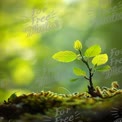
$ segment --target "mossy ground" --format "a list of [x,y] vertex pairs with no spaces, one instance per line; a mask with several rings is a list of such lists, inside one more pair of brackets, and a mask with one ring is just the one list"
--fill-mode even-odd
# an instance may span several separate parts
[[111,112],[114,108],[118,109],[118,117],[122,117],[122,103],[121,105],[122,97],[122,91],[121,89],[117,89],[117,85],[116,83],[110,88],[101,88],[97,86],[95,91],[102,95],[100,96],[102,97],[93,97],[89,94],[86,92],[82,93],[64,94],[58,94],[48,91],[42,91],[39,93],[32,93],[28,94],[28,95],[24,94],[20,96],[13,95],[7,100],[9,101],[4,101],[4,103],[0,105],[0,112],[1,122],[5,122],[9,120],[11,122],[99,122],[113,122],[115,119]]

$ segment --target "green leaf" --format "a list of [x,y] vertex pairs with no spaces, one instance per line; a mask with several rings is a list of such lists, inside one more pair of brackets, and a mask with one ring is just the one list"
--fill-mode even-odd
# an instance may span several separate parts
[[77,57],[77,56],[74,52],[70,51],[61,51],[56,53],[51,57],[54,59],[61,62],[70,62],[74,61]]
[[88,57],[93,57],[101,53],[101,47],[98,45],[94,45],[90,47],[85,51],[85,56]]
[[107,54],[102,54],[95,56],[92,60],[92,64],[94,65],[98,65],[97,66],[105,64],[108,60],[108,58]]
[[8,99],[9,101],[12,100],[13,100],[17,97],[16,92],[12,94],[11,95]]
[[100,72],[104,72],[110,70],[112,68],[108,65],[105,66],[96,68],[98,69],[95,69]]
[[82,48],[82,43],[78,40],[77,39],[74,43],[74,49],[79,50],[83,49]]
[[69,81],[74,82],[80,79],[78,78],[74,78]]
[[73,71],[75,75],[80,76],[86,76],[86,72],[82,70],[79,68],[74,68]]

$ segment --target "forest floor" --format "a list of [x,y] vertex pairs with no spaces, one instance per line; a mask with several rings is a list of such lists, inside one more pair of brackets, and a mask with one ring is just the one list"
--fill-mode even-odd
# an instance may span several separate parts
[[103,87],[105,88],[96,87],[96,91],[101,94],[101,97],[93,97],[89,94],[86,92],[81,93],[65,94],[60,94],[54,93],[50,91],[41,91],[40,93],[36,93],[24,94],[20,96],[16,96],[16,94],[12,94],[10,98],[9,97],[7,101],[4,101],[4,103],[0,104],[0,122],[104,122],[122,122],[122,90],[117,88],[119,87],[115,83],[111,88]]

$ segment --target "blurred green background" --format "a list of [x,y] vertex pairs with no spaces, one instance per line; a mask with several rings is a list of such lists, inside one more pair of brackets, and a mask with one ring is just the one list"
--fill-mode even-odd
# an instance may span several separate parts
[[7,99],[12,93],[16,93],[18,95],[25,93],[34,92],[39,92],[43,90],[47,91],[48,90],[62,94],[63,93],[69,93],[87,91],[88,82],[82,78],[75,82],[71,82],[71,79],[77,78],[72,71],[73,67],[79,66],[84,69],[84,65],[82,66],[78,61],[69,63],[59,63],[52,59],[52,55],[58,51],[63,50],[69,50],[74,51],[73,46],[74,41],[78,39],[83,42],[83,47],[86,48],[94,44],[99,44],[102,48],[103,53],[107,53],[109,56],[109,60],[108,64],[112,66],[112,71],[105,73],[96,73],[94,77],[94,85],[107,86],[109,87],[112,81],[118,81],[121,89],[122,81],[121,82],[122,74],[122,50],[121,46],[122,44],[121,40],[122,36],[122,4],[121,0],[1,0],[0,3],[0,69],[0,103]]

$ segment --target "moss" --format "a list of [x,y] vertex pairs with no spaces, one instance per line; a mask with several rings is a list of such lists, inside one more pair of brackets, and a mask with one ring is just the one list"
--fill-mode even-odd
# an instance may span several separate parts
[[[36,120],[42,122],[44,120],[48,118],[49,119],[50,117],[50,122],[55,122],[56,116],[56,112],[57,108],[59,108],[63,111],[65,111],[70,108],[70,112],[66,114],[61,115],[57,116],[58,117],[60,116],[60,119],[62,118],[66,118],[68,116],[75,115],[75,112],[79,112],[79,122],[82,120],[84,122],[92,122],[97,120],[102,117],[101,121],[102,120],[107,118],[105,117],[108,116],[111,120],[112,116],[110,112],[112,108],[112,107],[116,106],[118,108],[122,107],[121,103],[122,97],[122,90],[118,88],[116,83],[112,83],[112,84],[111,88],[101,88],[97,86],[96,88],[96,92],[97,92],[102,96],[100,97],[92,97],[89,93],[85,92],[83,93],[63,94],[57,94],[50,91],[41,91],[40,93],[36,93],[24,94],[20,96],[16,96],[8,98],[8,101],[4,101],[4,103],[0,105],[0,117],[4,117],[4,120],[16,120],[16,121],[20,119],[26,122],[32,120]],[[74,122],[78,122],[78,120],[73,120]],[[60,120],[60,121],[64,121],[62,120]]]

